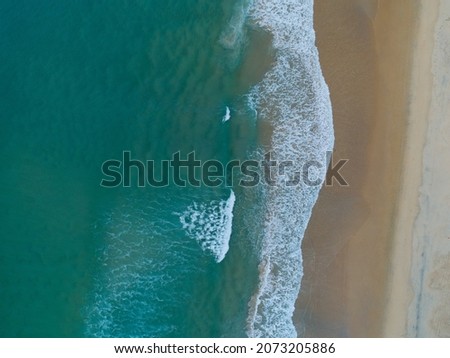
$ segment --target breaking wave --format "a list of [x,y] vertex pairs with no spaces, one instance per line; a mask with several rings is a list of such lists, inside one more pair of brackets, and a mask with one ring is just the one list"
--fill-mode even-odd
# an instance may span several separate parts
[[227,200],[213,201],[207,204],[194,202],[180,217],[180,221],[188,236],[196,240],[204,251],[212,254],[217,262],[221,262],[225,257],[229,249],[229,242],[232,232],[232,227],[233,211],[235,200],[235,195],[232,190]]
[[249,15],[257,26],[273,34],[273,46],[276,52],[276,63],[259,84],[252,89],[250,98],[257,109],[258,120],[270,122],[273,129],[271,148],[273,160],[281,161],[288,160],[293,162],[292,172],[302,172],[302,165],[308,162],[320,163],[320,168],[314,173],[321,183],[313,186],[303,179],[297,186],[287,186],[280,183],[284,176],[279,175],[275,186],[266,188],[264,227],[260,254],[259,277],[259,284],[249,303],[249,311],[247,323],[247,334],[251,337],[296,337],[297,333],[292,320],[295,302],[299,293],[303,271],[302,265],[301,242],[326,173],[327,163],[327,152],[332,151],[334,143],[331,105],[328,88],[322,75],[313,26],[313,0],[255,0],[250,10]]

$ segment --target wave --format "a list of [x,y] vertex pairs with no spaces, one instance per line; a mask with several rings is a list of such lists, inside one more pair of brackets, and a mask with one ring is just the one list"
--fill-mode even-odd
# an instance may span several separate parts
[[224,123],[231,119],[231,114],[230,109],[227,105],[226,108],[226,112],[222,119],[222,123]]
[[249,312],[247,322],[247,334],[251,337],[296,337],[297,333],[292,320],[295,304],[300,288],[303,274],[301,244],[310,216],[326,174],[327,162],[327,152],[333,151],[334,137],[331,105],[328,88],[324,80],[320,66],[313,25],[313,0],[255,0],[248,14],[257,26],[272,33],[276,59],[274,66],[265,76],[261,82],[252,89],[249,97],[257,108],[258,120],[270,122],[273,128],[271,143],[272,159],[280,161],[288,160],[293,162],[292,172],[302,173],[303,165],[307,162],[313,161],[320,164],[320,169],[316,170],[315,177],[320,179],[320,185],[310,185],[302,180],[298,185],[288,187],[280,181],[286,177],[280,175],[276,177],[277,185],[265,188],[265,209],[264,228],[261,240],[259,275],[259,285],[249,303]]
[[196,240],[204,251],[212,254],[218,263],[224,259],[229,249],[229,241],[231,237],[232,231],[233,210],[235,202],[235,195],[232,189],[228,200],[212,201],[207,204],[194,202],[180,217],[180,221],[188,236]]

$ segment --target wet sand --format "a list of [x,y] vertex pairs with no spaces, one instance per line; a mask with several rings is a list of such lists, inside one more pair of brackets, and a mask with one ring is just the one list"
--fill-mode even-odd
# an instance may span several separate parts
[[[336,138],[334,160],[345,159],[350,160],[341,171],[349,186],[340,186],[336,183],[322,190],[303,243],[305,273],[294,319],[299,335],[309,337],[378,337],[387,335],[386,317],[391,300],[393,272],[408,272],[410,265],[409,254],[395,256],[398,230],[399,195],[402,185],[404,156],[408,129],[412,59],[419,21],[419,2],[415,0],[341,0],[337,1],[315,0],[315,26],[321,63],[325,78],[329,86],[333,107]],[[411,301],[408,277],[403,277],[404,289],[397,293],[402,303]],[[403,335],[394,329],[396,335]]]

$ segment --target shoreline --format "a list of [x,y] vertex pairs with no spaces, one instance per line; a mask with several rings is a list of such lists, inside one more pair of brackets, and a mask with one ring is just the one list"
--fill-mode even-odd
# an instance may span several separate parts
[[[417,34],[415,41],[411,78],[411,86],[409,96],[409,111],[404,160],[402,171],[402,184],[399,195],[399,201],[391,255],[391,273],[388,283],[388,290],[387,305],[384,318],[383,335],[389,337],[417,336],[409,327],[409,310],[416,311],[413,304],[415,294],[412,284],[419,279],[421,273],[412,271],[412,258],[418,248],[413,246],[413,239],[414,223],[419,212],[419,192],[423,178],[422,176],[423,164],[422,153],[424,149],[429,121],[427,117],[431,102],[433,79],[430,72],[434,43],[433,39],[434,29],[438,14],[438,7],[430,1],[433,6],[420,7]],[[411,316],[417,316],[417,312],[411,312]],[[421,44],[420,50],[417,44]]]
[[417,146],[417,139],[410,136],[409,119],[410,88],[415,85],[411,80],[413,46],[416,42],[416,32],[419,16],[418,0],[389,1],[385,0],[341,0],[338,4],[323,0],[316,0],[315,8],[316,40],[320,55],[323,73],[329,86],[333,106],[336,142],[334,155],[336,159],[350,159],[341,172],[349,182],[349,187],[330,186],[322,189],[303,242],[303,252],[305,272],[294,318],[299,335],[307,337],[380,337],[390,333],[400,337],[399,330],[387,326],[406,324],[405,317],[398,316],[396,324],[386,323],[391,311],[396,310],[394,302],[406,303],[410,300],[408,290],[409,280],[402,275],[403,290],[392,284],[400,272],[409,273],[409,254],[399,252],[402,242],[398,238],[399,226],[405,223],[398,220],[404,211],[406,202],[397,205],[400,190],[409,197],[417,188],[411,181],[410,188],[405,185],[405,165],[410,165],[404,158],[409,148]]
[[[411,257],[412,269],[409,273],[412,285],[412,303],[404,314],[407,318],[405,335],[412,337],[450,337],[450,228],[448,217],[450,210],[450,189],[448,185],[448,179],[450,175],[450,144],[445,135],[450,132],[449,114],[450,110],[450,87],[449,83],[450,67],[448,61],[450,49],[450,3],[445,0],[435,0],[432,7],[423,7],[421,29],[418,43],[421,47],[416,49],[416,64],[414,73],[417,86],[413,86],[411,106],[411,121],[418,127],[425,121],[426,127],[422,136],[423,147],[411,147],[410,156],[411,162],[404,168],[418,170],[420,179],[419,186],[414,191],[416,182],[412,182],[410,196],[416,195],[415,203],[417,214],[414,218],[412,226],[405,226],[412,231],[411,239],[413,248]],[[419,168],[413,165],[415,154],[422,159],[422,164]],[[387,315],[386,323],[393,321],[394,316]],[[424,78],[428,78],[428,86],[421,85]],[[425,106],[420,106],[421,100],[428,100]],[[391,313],[399,308],[391,304]],[[395,239],[402,240],[401,230]],[[408,183],[409,174],[404,183]],[[395,334],[395,330],[386,332]],[[402,253],[397,251],[397,257]]]

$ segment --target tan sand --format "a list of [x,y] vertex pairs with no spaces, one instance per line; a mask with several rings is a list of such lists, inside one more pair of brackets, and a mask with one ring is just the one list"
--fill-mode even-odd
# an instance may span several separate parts
[[[409,170],[402,170],[405,148],[414,147],[414,139],[410,140],[408,122],[413,47],[419,30],[420,6],[417,0],[342,0],[336,1],[316,0],[315,13],[317,40],[323,71],[330,90],[333,105],[336,137],[335,159],[350,159],[342,173],[349,183],[348,187],[335,186],[323,188],[303,243],[305,274],[295,316],[295,320],[299,333],[304,336],[363,337],[378,337],[388,334],[405,335],[398,327],[402,323],[406,328],[406,314],[399,313],[394,325],[383,319],[404,304],[403,312],[407,311],[411,291],[409,283],[411,238],[407,239],[407,253],[402,256],[400,249],[404,243],[398,237],[400,225],[396,225],[401,215],[415,215],[407,203],[397,206],[400,189],[402,198],[410,196],[404,190],[416,190],[412,195],[417,199],[417,183],[411,182],[409,189],[400,180],[409,176]],[[393,280],[401,277],[402,288],[395,291]],[[416,130],[424,134],[423,126]]]
[[385,317],[384,336],[437,337],[450,337],[450,141],[448,137],[450,130],[450,0],[423,1],[420,11],[420,25],[415,48],[411,91],[409,124],[400,198],[400,203],[394,240],[392,274],[389,287],[388,304]]

